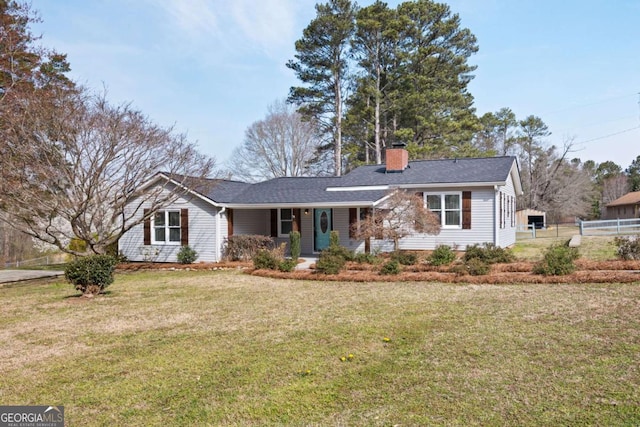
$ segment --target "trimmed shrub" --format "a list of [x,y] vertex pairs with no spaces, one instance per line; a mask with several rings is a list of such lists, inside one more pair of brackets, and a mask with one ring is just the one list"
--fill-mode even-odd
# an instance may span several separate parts
[[370,253],[357,253],[356,255],[355,253],[353,260],[358,263],[361,264],[377,264],[380,262],[380,258]]
[[399,261],[395,259],[391,259],[384,264],[383,265],[380,270],[380,274],[383,275],[396,275],[400,273],[401,271],[400,265]]
[[107,255],[92,255],[78,258],[68,263],[65,269],[65,278],[78,290],[85,294],[94,295],[103,292],[106,287],[113,283],[115,267],[117,263],[116,259]]
[[275,245],[273,238],[268,236],[258,235],[234,235],[228,237],[225,242],[223,253],[224,258],[231,261],[248,261],[253,259],[259,251],[273,249]]
[[465,270],[471,275],[477,276],[480,275],[485,275],[489,273],[490,269],[490,265],[486,262],[478,258],[473,258],[464,262]]
[[283,272],[292,272],[295,268],[297,264],[297,261],[293,259],[285,259],[278,264],[278,270],[279,270]]
[[280,263],[280,259],[278,259],[272,251],[266,250],[261,250],[254,256],[253,261],[254,267],[257,269],[265,269],[276,270]]
[[301,251],[301,237],[300,232],[296,231],[292,231],[289,236],[290,240],[290,251],[292,260],[297,261],[300,255]]
[[429,255],[428,260],[429,264],[436,266],[447,265],[451,264],[456,258],[455,252],[447,245],[440,245]]
[[182,264],[192,264],[197,259],[198,255],[196,251],[189,246],[186,245],[181,247],[177,255],[177,260]]
[[340,246],[339,241],[339,233],[337,230],[333,230],[331,231],[330,232],[330,246]]
[[316,270],[321,273],[326,274],[338,274],[344,267],[346,262],[344,258],[341,256],[333,254],[327,251],[323,251],[320,256],[316,264]]
[[417,255],[413,253],[400,251],[395,251],[391,253],[390,260],[394,260],[403,265],[415,265],[417,262]]
[[509,249],[502,248],[490,243],[486,243],[482,246],[477,244],[471,246],[467,246],[463,259],[466,262],[474,258],[478,258],[488,264],[501,263],[510,263],[514,261],[515,257]]
[[342,246],[338,245],[331,245],[322,251],[321,255],[327,253],[325,254],[341,257],[345,261],[353,261],[355,256],[353,252],[346,248]]
[[614,242],[617,247],[617,255],[619,259],[626,260],[640,260],[640,239],[636,238],[622,237],[615,237]]
[[546,250],[542,261],[538,262],[534,267],[532,271],[536,274],[549,275],[564,275],[573,273],[576,269],[574,261],[579,258],[578,248],[568,247],[568,241],[563,244],[555,244],[551,246]]

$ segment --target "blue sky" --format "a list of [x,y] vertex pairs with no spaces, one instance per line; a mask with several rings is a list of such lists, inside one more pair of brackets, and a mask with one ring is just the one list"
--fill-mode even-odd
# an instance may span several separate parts
[[[33,29],[43,35],[42,44],[67,54],[72,68],[71,77],[83,84],[96,89],[107,88],[109,99],[115,103],[130,102],[157,123],[187,133],[203,152],[215,157],[222,166],[234,149],[242,144],[245,130],[250,124],[265,117],[268,104],[287,96],[289,88],[299,83],[285,64],[294,54],[294,44],[315,14],[313,0],[34,0],[32,4],[44,21]],[[610,159],[625,169],[640,152],[640,0],[452,0],[447,3],[478,39],[479,51],[469,62],[478,66],[470,88],[478,115],[509,106],[520,120],[531,114],[541,116],[552,132],[547,143],[561,146],[566,138],[575,138],[576,151],[571,156],[600,163]],[[394,8],[399,1],[389,1]],[[359,1],[360,6],[372,1]]]

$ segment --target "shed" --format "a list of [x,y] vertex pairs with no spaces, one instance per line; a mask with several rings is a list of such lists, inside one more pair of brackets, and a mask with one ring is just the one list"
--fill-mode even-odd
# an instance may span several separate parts
[[546,228],[546,212],[532,209],[525,209],[516,211],[516,219],[517,227],[520,231],[526,229],[532,224],[538,229]]

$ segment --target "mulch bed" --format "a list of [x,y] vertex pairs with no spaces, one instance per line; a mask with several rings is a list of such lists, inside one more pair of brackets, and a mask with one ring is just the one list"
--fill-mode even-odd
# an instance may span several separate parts
[[489,274],[476,276],[466,274],[462,275],[450,271],[451,266],[431,266],[424,264],[409,266],[403,266],[403,272],[397,275],[382,275],[378,273],[379,266],[375,266],[367,264],[347,263],[347,270],[336,275],[326,275],[313,270],[297,271],[290,273],[268,270],[252,270],[251,274],[264,277],[303,280],[361,282],[389,282],[410,281],[477,284],[513,284],[517,283],[536,284],[584,283],[627,283],[640,282],[640,261],[610,261],[602,262],[596,261],[576,260],[577,271],[571,274],[562,276],[546,276],[532,273],[534,263],[528,262],[517,262],[506,264],[493,264]]
[[542,283],[627,283],[640,282],[640,261],[600,261],[576,260],[577,272],[563,276],[545,276],[532,273],[534,262],[519,262],[492,265],[489,274],[476,276],[451,272],[451,266],[431,266],[423,263],[411,266],[402,266],[403,272],[397,275],[381,275],[378,271],[380,266],[350,262],[345,271],[335,275],[326,275],[313,270],[298,270],[290,273],[270,270],[255,270],[250,262],[197,263],[191,264],[138,262],[118,264],[117,270],[121,272],[151,270],[172,271],[176,270],[193,271],[208,271],[236,269],[246,270],[250,274],[263,277],[302,280],[358,282],[389,282],[408,281],[478,284],[503,284],[524,283],[531,284]]

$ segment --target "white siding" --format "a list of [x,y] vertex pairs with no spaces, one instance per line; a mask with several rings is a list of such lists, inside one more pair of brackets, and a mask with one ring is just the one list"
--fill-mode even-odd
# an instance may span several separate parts
[[233,209],[233,235],[270,235],[269,227],[270,225],[270,210],[243,210]]
[[[216,246],[216,234],[219,209],[201,199],[195,198],[181,198],[164,208],[170,210],[188,209],[189,227],[189,246],[199,254],[196,262],[213,262],[218,261],[219,250]],[[180,249],[180,245],[168,245],[158,244],[144,246],[144,226],[141,222],[123,235],[119,241],[119,251],[131,261],[177,262],[177,254]],[[226,236],[226,220],[220,223],[221,230]],[[140,219],[143,214],[142,208],[139,213]]]
[[[509,213],[509,209],[506,209],[507,214],[505,217],[505,228],[501,228],[498,224],[498,235],[499,239],[498,244],[501,247],[506,247],[514,245],[516,242],[516,233],[517,225],[515,219],[511,216],[515,216],[515,212]],[[506,195],[515,197],[515,191],[513,181],[510,176],[506,185],[500,188],[500,191]],[[499,199],[497,199],[496,202],[499,210]],[[499,221],[499,213],[496,221]]]
[[[439,234],[435,235],[431,235],[420,233],[404,238],[400,242],[400,248],[407,250],[432,250],[441,245],[446,245],[451,247],[456,250],[464,250],[468,245],[488,243],[494,242],[494,224],[493,220],[494,198],[494,192],[493,188],[483,188],[479,189],[472,189],[471,194],[471,229],[454,229],[442,228]],[[436,192],[441,193],[461,191],[458,189],[440,189]],[[432,189],[426,192],[434,192]]]

